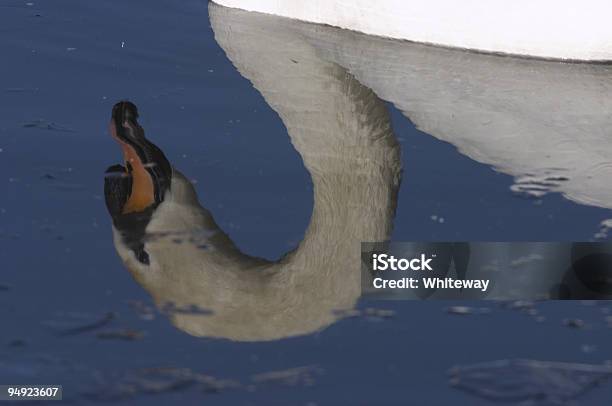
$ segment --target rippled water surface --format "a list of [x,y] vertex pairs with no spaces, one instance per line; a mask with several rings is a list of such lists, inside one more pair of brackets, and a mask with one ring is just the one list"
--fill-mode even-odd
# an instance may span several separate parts
[[[224,291],[207,272],[205,284],[195,263],[239,272],[249,266],[293,267],[318,272],[328,268],[349,268],[360,258],[344,257],[363,239],[513,241],[609,241],[612,215],[611,67],[566,64],[478,55],[391,41],[217,7],[202,1],[4,1],[0,5],[0,185],[0,383],[62,383],[65,398],[78,403],[161,404],[396,405],[488,405],[497,403],[531,405],[602,405],[610,398],[612,310],[608,302],[525,303],[501,304],[489,302],[447,303],[443,302],[357,301],[346,288],[327,301],[340,282],[314,276],[297,286],[279,283],[278,302],[258,290],[260,281],[246,278]],[[200,204],[215,219],[198,235],[213,254],[191,261],[194,230],[186,226],[145,245],[155,267],[163,250],[181,253],[157,280],[140,263],[124,264],[114,247],[111,218],[105,206],[105,169],[123,159],[108,130],[113,104],[126,98],[137,104],[147,137],[161,149],[173,167],[193,183]],[[230,296],[229,313],[213,308]]]

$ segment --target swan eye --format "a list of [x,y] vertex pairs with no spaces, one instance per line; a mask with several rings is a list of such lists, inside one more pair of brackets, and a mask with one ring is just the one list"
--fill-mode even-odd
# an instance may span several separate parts
[[150,259],[149,255],[144,249],[144,247],[139,247],[138,249],[134,250],[134,253],[137,260],[142,264],[146,265],[150,265]]

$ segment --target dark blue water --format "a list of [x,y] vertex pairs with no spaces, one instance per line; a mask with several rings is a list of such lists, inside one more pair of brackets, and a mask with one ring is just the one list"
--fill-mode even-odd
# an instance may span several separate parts
[[[0,4],[0,186],[0,383],[63,383],[65,397],[79,402],[103,399],[132,404],[181,404],[376,405],[486,405],[490,402],[451,387],[446,373],[452,366],[515,358],[600,364],[612,358],[606,304],[552,303],[535,305],[543,319],[488,303],[470,304],[491,309],[491,314],[457,316],[446,313],[447,303],[361,302],[358,307],[392,309],[392,318],[357,317],[344,320],[312,335],[262,343],[237,343],[226,340],[193,337],[174,328],[165,317],[156,313],[153,320],[142,320],[129,304],[135,300],[152,307],[151,299],[124,268],[113,247],[110,222],[104,205],[103,174],[106,167],[122,159],[107,130],[112,104],[126,98],[138,103],[146,133],[185,175],[194,180],[199,197],[238,246],[248,254],[274,259],[298,245],[309,221],[313,202],[311,180],[279,117],[256,90],[236,71],[212,36],[205,1],[110,1],[94,3],[65,0],[27,2],[6,0]],[[389,104],[395,133],[401,144],[403,174],[393,232],[394,240],[590,240],[599,229],[600,222],[612,216],[609,209],[580,205],[552,192],[538,200],[511,193],[512,177],[460,154],[454,146],[415,129],[409,120]],[[209,394],[194,384],[146,395],[138,370],[153,367],[183,368],[235,382]],[[95,330],[65,336],[62,329],[94,322],[109,312],[117,314],[103,329],[134,329],[145,335],[134,341],[98,338]],[[604,386],[579,397],[580,404],[602,405],[611,388]],[[139,388],[129,395],[110,396],[125,381]],[[566,318],[581,318],[587,325],[574,330],[563,323]],[[269,371],[285,371],[283,379],[256,378]],[[444,217],[444,223],[432,220],[432,216]]]

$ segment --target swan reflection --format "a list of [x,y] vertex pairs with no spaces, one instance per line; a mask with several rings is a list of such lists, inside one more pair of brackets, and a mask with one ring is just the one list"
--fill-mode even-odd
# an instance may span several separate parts
[[[245,43],[243,37],[219,39],[237,65],[250,71],[243,72],[282,118],[292,142],[312,178],[314,198],[313,212],[303,239],[295,250],[272,262],[243,254],[215,221],[203,202],[199,202],[194,188],[178,169],[166,170],[171,164],[146,136],[137,121],[138,111],[130,102],[121,102],[112,110],[111,131],[122,147],[126,167],[114,165],[106,179],[106,197],[113,222],[115,247],[126,266],[161,308],[169,303],[180,309],[192,307],[209,310],[208,316],[187,312],[170,312],[170,318],[175,326],[195,336],[222,337],[237,340],[269,340],[313,332],[334,322],[344,311],[352,309],[360,293],[360,242],[389,240],[400,178],[400,149],[392,130],[386,106],[371,90],[361,84],[341,66],[320,59],[308,44],[295,41],[289,47],[285,38],[271,36],[265,40],[253,38]],[[251,40],[262,46],[254,48]]]
[[270,340],[314,332],[336,321],[342,312],[352,309],[360,293],[360,241],[387,241],[390,236],[401,172],[400,152],[383,99],[396,105],[420,130],[455,145],[461,153],[515,177],[515,190],[536,195],[557,192],[578,203],[612,208],[611,169],[612,67],[555,63],[488,56],[404,43],[209,4],[209,13],[216,40],[241,74],[247,78],[279,115],[313,182],[314,204],[310,222],[299,247],[273,262],[243,254],[216,222],[188,180],[145,135],[137,120],[137,107],[127,101],[117,104],[112,113],[111,132],[122,148],[125,164],[110,167],[104,184],[107,206],[112,218],[115,247],[125,265],[161,308],[204,309],[207,315],[186,311],[170,311],[169,316],[176,327],[195,336],[221,337],[236,340]]
[[[612,65],[592,64],[576,64],[496,56],[441,48],[370,36],[345,30],[226,8],[210,4],[209,13],[216,38],[236,67],[263,92],[267,87],[277,59],[287,58],[292,52],[291,47],[297,43],[322,60],[341,66],[380,98],[391,103],[423,132],[454,145],[462,154],[514,177],[513,191],[535,196],[557,191],[576,203],[612,209],[612,133]],[[253,56],[261,52],[259,61]],[[266,63],[270,70],[261,69]]]

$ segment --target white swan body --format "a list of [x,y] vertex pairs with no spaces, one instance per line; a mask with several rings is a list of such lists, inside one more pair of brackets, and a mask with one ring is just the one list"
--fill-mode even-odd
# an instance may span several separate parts
[[612,11],[612,3],[606,0],[489,0],[427,0],[353,0],[349,1],[333,0],[214,0],[221,5],[280,16],[352,30],[372,35],[479,51],[546,58],[587,61],[612,61],[612,24],[608,21]]
[[211,5],[210,12],[213,20],[222,15],[227,26],[223,30],[244,30],[243,25],[251,25],[251,36],[260,31],[287,38],[287,42],[305,41],[314,49],[319,57],[342,67],[382,99],[392,103],[422,131],[456,146],[460,152],[477,161],[515,177],[514,190],[536,196],[555,191],[578,203],[612,209],[612,131],[612,65],[571,64],[478,54],[402,42],[326,27]]

